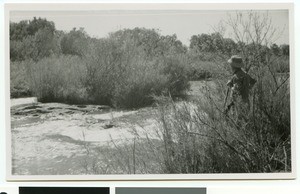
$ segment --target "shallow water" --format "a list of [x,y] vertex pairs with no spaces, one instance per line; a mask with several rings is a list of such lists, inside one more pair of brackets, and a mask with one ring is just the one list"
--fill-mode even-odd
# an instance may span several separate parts
[[[12,172],[16,175],[33,175],[37,174],[42,175],[65,174],[85,174],[84,164],[87,157],[92,151],[105,146],[111,149],[115,146],[128,144],[138,136],[140,139],[147,138],[159,140],[158,124],[156,120],[156,109],[151,107],[142,108],[134,111],[116,110],[106,106],[92,105],[71,105],[60,103],[27,103],[35,100],[19,99],[13,101],[11,109],[12,155]],[[200,82],[193,82],[191,88],[190,95],[199,97],[198,93],[204,84]]]
[[[142,138],[147,128],[147,133],[151,134],[151,130],[155,127],[153,118],[151,114],[152,108],[141,109],[140,111],[120,111],[111,109],[103,106],[91,105],[80,106],[57,103],[37,103],[35,104],[26,104],[22,106],[12,106],[11,111],[12,151],[12,161],[13,171],[15,175],[53,174],[76,173],[85,173],[79,168],[82,159],[86,154],[87,145],[92,149],[102,146],[112,146],[111,142],[113,141],[118,144],[127,143],[129,139],[134,139],[137,131]],[[61,164],[66,169],[58,171],[57,169],[62,169]],[[67,166],[73,164],[74,167]]]

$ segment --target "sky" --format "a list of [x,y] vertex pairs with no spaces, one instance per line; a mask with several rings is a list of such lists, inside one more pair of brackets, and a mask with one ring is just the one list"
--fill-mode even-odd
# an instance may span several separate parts
[[[186,11],[166,10],[167,11],[159,10],[143,10],[129,11],[123,10],[107,11],[101,10],[103,11],[10,11],[10,21],[14,22],[18,22],[22,20],[30,20],[34,17],[41,17],[54,22],[57,30],[69,31],[75,27],[78,28],[83,27],[90,36],[100,38],[107,37],[110,32],[126,28],[144,27],[151,29],[159,29],[159,32],[163,35],[169,35],[176,34],[178,39],[182,41],[182,43],[188,46],[191,36],[206,33],[206,34],[214,32],[213,27],[217,26],[222,20],[227,20],[229,14],[235,14],[237,11],[208,11],[190,10]],[[287,10],[269,10],[268,14],[275,28],[277,28],[280,33],[280,37],[274,42],[277,44],[289,44],[289,36],[288,25],[289,23]],[[228,28],[225,36],[230,37],[233,32]],[[266,14],[266,11],[259,11],[260,14]]]

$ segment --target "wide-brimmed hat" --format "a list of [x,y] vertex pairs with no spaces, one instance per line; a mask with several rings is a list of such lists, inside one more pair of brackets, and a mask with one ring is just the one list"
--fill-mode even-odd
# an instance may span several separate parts
[[236,68],[240,68],[244,67],[243,61],[241,57],[237,55],[235,55],[231,57],[228,61],[228,62],[231,66]]

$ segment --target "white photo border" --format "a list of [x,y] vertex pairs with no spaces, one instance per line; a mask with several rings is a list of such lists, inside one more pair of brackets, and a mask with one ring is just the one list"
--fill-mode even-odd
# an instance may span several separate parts
[[[160,180],[164,181],[197,180],[264,180],[287,179],[296,179],[296,145],[295,102],[295,73],[294,28],[294,3],[10,3],[4,5],[5,11],[5,71],[5,110],[6,116],[5,120],[6,132],[6,181],[86,181],[101,180],[112,181],[126,180],[139,181]],[[234,173],[202,174],[174,174],[120,175],[60,175],[13,175],[12,172],[11,126],[10,103],[10,69],[9,65],[10,61],[9,52],[9,27],[10,11],[88,11],[95,10],[99,11],[110,10],[181,10],[186,11],[191,10],[196,11],[212,10],[216,11],[225,10],[280,10],[289,10],[289,34],[290,56],[290,94],[291,130],[291,153],[292,165],[291,172],[283,173]]]

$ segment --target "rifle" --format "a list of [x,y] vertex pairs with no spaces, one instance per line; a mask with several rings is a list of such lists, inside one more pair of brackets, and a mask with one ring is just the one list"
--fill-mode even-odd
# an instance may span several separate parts
[[229,93],[230,89],[229,86],[226,92],[226,95],[224,103],[224,113],[227,114],[228,112],[234,104],[234,102],[232,102],[228,105],[226,107],[227,100]]
[[226,95],[224,103],[224,110],[225,110],[228,96],[230,88],[228,86],[226,93]]

